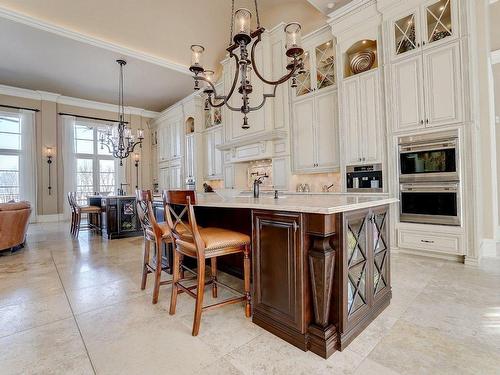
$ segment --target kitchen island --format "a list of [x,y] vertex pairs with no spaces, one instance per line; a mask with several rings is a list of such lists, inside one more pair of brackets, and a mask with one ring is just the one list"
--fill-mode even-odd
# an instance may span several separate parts
[[389,205],[398,200],[384,196],[362,196],[351,194],[323,195],[285,195],[275,199],[271,196],[256,198],[247,196],[223,197],[213,193],[197,194],[196,211],[198,223],[204,226],[217,226],[237,230],[252,235],[252,320],[258,325],[305,351],[310,350],[326,359],[336,350],[343,350],[389,303],[391,298],[389,224]]
[[[136,211],[135,196],[131,195],[92,195],[87,197],[89,205],[102,207],[103,211],[99,219],[100,223],[91,222],[98,226],[101,222],[102,234],[109,239],[121,238],[135,236],[142,236],[142,228]],[[95,218],[90,219],[95,221]]]

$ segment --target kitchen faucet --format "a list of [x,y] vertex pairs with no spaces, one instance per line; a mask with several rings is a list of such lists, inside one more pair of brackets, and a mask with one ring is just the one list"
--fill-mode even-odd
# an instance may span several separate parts
[[330,189],[334,187],[334,183],[330,184],[332,185],[326,186],[328,185],[323,185],[323,189],[322,187],[323,192],[329,192]]
[[[268,178],[269,176],[266,174],[262,175],[261,175],[255,179],[254,178],[253,187],[253,194],[254,198],[259,198],[260,190],[260,189],[259,185],[262,184],[264,178]],[[256,173],[252,173],[252,175],[259,175]]]
[[120,188],[118,190],[118,195],[121,196],[125,195],[125,193],[123,189],[123,186],[127,186],[130,184],[126,183],[120,183]]

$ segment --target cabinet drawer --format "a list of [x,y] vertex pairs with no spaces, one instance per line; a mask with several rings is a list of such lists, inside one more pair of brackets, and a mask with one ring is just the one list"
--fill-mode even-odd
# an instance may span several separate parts
[[438,252],[452,254],[462,254],[462,236],[453,234],[436,234],[424,232],[414,231],[403,229],[398,229],[398,246],[402,248],[433,251]]

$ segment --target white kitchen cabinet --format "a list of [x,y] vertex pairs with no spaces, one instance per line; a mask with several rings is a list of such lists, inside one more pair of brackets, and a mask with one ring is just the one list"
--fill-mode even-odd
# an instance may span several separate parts
[[462,95],[460,65],[460,58],[459,43],[455,42],[438,48],[426,51],[423,56],[425,84],[425,92],[426,124],[434,126],[445,125],[460,122],[462,117]]
[[293,121],[293,158],[294,172],[299,173],[313,173],[328,172],[337,170],[339,165],[338,129],[337,98],[337,94],[336,90],[332,90],[308,96],[293,103],[294,120]]
[[194,132],[185,136],[185,169],[186,179],[195,179],[195,166],[194,143]]
[[344,80],[343,85],[343,120],[342,124],[345,137],[344,148],[345,164],[349,165],[363,163],[381,163],[384,149],[382,139],[383,126],[380,99],[380,85],[379,81],[378,70],[372,70]]
[[389,29],[391,45],[391,56],[394,59],[419,53],[423,50],[447,43],[457,37],[459,29],[458,26],[458,5],[456,0],[431,0],[423,2],[419,7],[410,9],[393,17],[390,21],[389,25]]
[[223,130],[221,126],[205,131],[204,136],[205,165],[205,178],[210,180],[211,179],[223,179],[223,171],[222,164],[223,166],[222,152],[216,147],[221,144],[223,139],[222,132]]
[[394,62],[391,67],[393,104],[393,131],[411,130],[431,126],[447,125],[462,122],[463,113],[462,87],[461,83],[460,58],[459,42],[452,42],[435,48],[427,49],[421,54]]
[[180,189],[183,187],[182,178],[182,168],[181,164],[176,164],[178,165],[173,165],[169,168],[170,184],[169,188],[172,189]]
[[170,154],[170,159],[174,159],[182,157],[182,144],[184,132],[184,128],[183,124],[182,117],[177,117],[169,120],[170,138],[171,143]]
[[170,189],[170,168],[168,167],[163,167],[159,168],[159,178],[158,182],[160,191],[161,190],[166,189],[166,190]]
[[418,127],[423,127],[425,114],[424,108],[423,91],[422,66],[422,61],[420,56],[415,56],[393,63],[391,67],[392,75],[393,111],[393,122],[395,131],[420,128]]
[[315,125],[314,97],[308,97],[293,104],[294,113],[293,130],[294,169],[297,171],[313,170],[315,166],[315,162],[314,141],[315,133],[314,129]]
[[170,160],[170,149],[171,145],[169,127],[164,123],[159,126],[158,132],[158,160],[160,163]]

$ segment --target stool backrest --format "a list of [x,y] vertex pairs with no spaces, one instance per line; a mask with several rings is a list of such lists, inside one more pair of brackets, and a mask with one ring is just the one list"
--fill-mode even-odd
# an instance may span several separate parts
[[[190,244],[195,246],[199,257],[204,255],[205,244],[201,237],[194,212],[193,204],[196,202],[196,195],[194,191],[190,190],[164,190],[162,194],[165,213],[165,219],[170,230],[170,233],[176,244],[182,246],[186,244]],[[174,210],[173,205],[185,206],[179,214]],[[188,218],[188,223],[182,220],[187,214]]]
[[[151,190],[142,190],[136,189],[136,200],[137,212],[145,237],[150,240],[154,240],[155,235],[155,231],[154,226],[150,219],[150,205],[153,212],[152,206],[152,202],[153,196]],[[153,215],[155,222],[156,224],[156,220]]]

